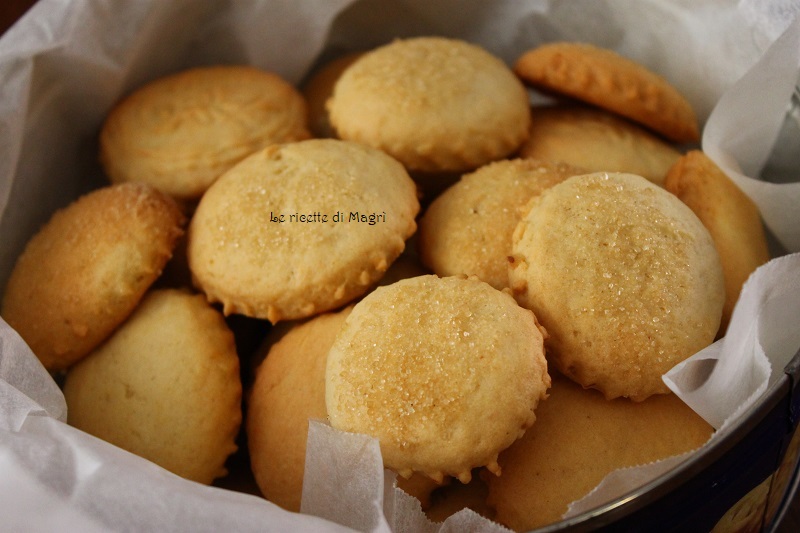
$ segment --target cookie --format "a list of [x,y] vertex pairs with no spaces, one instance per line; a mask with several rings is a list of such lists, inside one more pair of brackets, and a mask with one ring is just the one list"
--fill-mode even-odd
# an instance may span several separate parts
[[[338,312],[322,314],[302,323],[296,323],[283,332],[279,327],[266,338],[265,345],[268,350],[267,356],[257,370],[254,384],[249,393],[246,426],[251,466],[257,484],[265,498],[288,510],[299,512],[301,503],[309,419],[326,419],[325,392],[325,371],[328,352],[352,307],[348,307]],[[428,478],[417,475],[408,479],[398,478],[398,487],[420,500],[423,508],[428,508],[431,491],[440,486]]]
[[84,357],[110,335],[131,313],[147,289],[156,279],[171,256],[176,241],[182,233],[183,216],[173,200],[149,186],[141,184],[122,184],[107,187],[88,193],[54,215],[29,242],[15,264],[4,293],[0,315],[20,334],[47,369],[53,371],[62,370]]
[[184,478],[207,484],[226,473],[224,465],[227,457],[236,450],[235,440],[241,421],[241,387],[238,358],[233,336],[220,313],[208,305],[202,296],[176,290],[158,290],[148,294],[133,314],[103,345],[69,370],[64,386],[69,424],[133,453],[141,456]]
[[715,163],[702,152],[695,150],[686,154],[674,165],[667,176],[665,187],[689,206],[709,231],[719,253],[724,274],[726,294],[719,334],[724,334],[744,283],[757,267],[769,261],[770,256],[758,208]]
[[533,196],[573,175],[586,173],[563,163],[549,163],[531,159],[515,159],[491,163],[465,176],[435,199],[427,209],[419,224],[419,251],[422,262],[439,276],[474,275],[498,289],[508,288],[508,257],[511,253],[511,239],[513,231],[523,214],[521,210]]
[[489,488],[488,504],[496,510],[495,520],[517,531],[527,531],[558,521],[568,509],[568,505],[586,495],[608,474],[617,469],[641,465],[694,450],[707,442],[714,429],[673,394],[655,396],[638,403],[621,398],[609,401],[596,391],[583,389],[569,380],[555,374],[548,399],[539,404],[536,424],[498,458],[503,471],[502,476],[484,476]]
[[302,93],[307,102],[309,114],[309,128],[314,136],[320,138],[327,138],[336,137],[335,132],[331,126],[327,108],[327,101],[331,96],[336,82],[344,71],[348,67],[364,53],[360,52],[353,52],[337,58],[325,64],[318,70],[312,74],[302,87]]
[[217,177],[251,153],[273,143],[288,142],[308,138],[306,102],[294,87],[275,74],[247,66],[212,66],[191,69],[155,80],[136,90],[112,109],[102,127],[100,138],[100,161],[110,180],[115,183],[133,181],[146,182],[178,199],[197,200]]
[[608,399],[624,396],[637,401],[669,390],[660,377],[671,368],[712,342],[719,326],[724,298],[723,272],[713,240],[696,215],[674,195],[638,176],[618,173],[597,173],[572,177],[535,197],[513,235],[509,279],[520,304],[532,310],[549,333],[548,352],[557,369],[585,387],[598,388]]
[[673,141],[681,143],[695,142],[699,140],[699,129],[694,111],[688,101],[667,80],[638,63],[612,51],[585,43],[571,42],[555,42],[542,45],[526,52],[519,57],[514,66],[514,71],[525,83],[542,90],[571,97],[611,111],[639,123]]
[[271,146],[252,155],[223,175],[204,195],[191,222],[188,234],[188,259],[194,282],[212,302],[222,302],[225,314],[236,313],[272,321],[303,318],[342,306],[363,293],[375,283],[404,249],[405,241],[416,229],[415,217],[419,209],[415,185],[401,165],[383,152],[357,143],[331,139],[314,139],[301,142]]
[[408,279],[377,289],[355,305],[329,352],[326,374],[326,405],[331,426],[340,430],[371,435],[379,441],[385,465],[407,478],[416,471],[440,482],[447,474],[468,483],[473,468],[484,466],[498,475],[497,454],[520,436],[535,420],[534,410],[550,383],[543,348],[543,335],[532,313],[518,306],[512,297],[476,279],[428,275]]
[[629,173],[639,175],[658,185],[663,185],[666,174],[681,155],[673,146],[642,128],[613,114],[601,109],[579,106],[556,105],[533,107],[530,136],[520,149],[519,156],[547,161],[562,161],[590,172],[608,171]]
[[395,41],[366,53],[348,68],[338,80],[328,106],[331,122],[339,138],[365,143],[383,150],[401,162],[411,171],[438,172],[468,171],[494,160],[503,158],[516,150],[527,137],[530,118],[527,94],[522,84],[502,61],[481,48],[463,41],[438,37],[420,37]]
[[269,349],[267,356],[257,370],[254,384],[248,397],[246,427],[251,466],[257,484],[266,498],[286,509],[297,512],[301,504],[308,424],[309,419],[325,419],[327,415],[325,403],[325,372],[328,350],[350,311],[349,307],[339,312],[322,314],[291,328],[276,342],[268,336]]

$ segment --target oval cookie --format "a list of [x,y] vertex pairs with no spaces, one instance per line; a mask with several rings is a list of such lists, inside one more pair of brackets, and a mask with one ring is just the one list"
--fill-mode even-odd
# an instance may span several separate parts
[[681,155],[679,151],[666,142],[638,126],[602,109],[574,106],[542,106],[533,108],[530,138],[520,148],[520,157],[551,161],[559,161],[583,168],[588,172],[621,172],[639,175],[662,187],[668,171]]
[[440,276],[459,275],[474,275],[498,289],[508,288],[508,258],[511,253],[511,239],[513,231],[523,215],[522,209],[533,196],[573,175],[585,173],[564,163],[549,163],[531,159],[515,159],[491,163],[467,175],[436,198],[430,205],[420,221],[419,242],[420,256],[424,264]]
[[530,119],[527,94],[523,86],[503,62],[479,47],[459,40],[436,37],[421,37],[395,41],[365,54],[349,67],[338,80],[329,103],[330,120],[340,138],[364,143],[382,149],[400,161],[411,171],[440,172],[469,170],[510,154],[527,138]]
[[690,207],[709,231],[719,252],[725,279],[726,295],[719,335],[724,334],[744,283],[753,271],[770,259],[765,233],[758,208],[750,198],[709,158],[702,151],[691,151],[681,158],[671,169],[666,178],[665,187]]
[[351,309],[347,308],[337,313],[322,314],[292,328],[278,340],[268,339],[271,344],[266,358],[257,370],[254,384],[249,395],[246,425],[251,466],[256,482],[266,498],[286,509],[296,512],[300,510],[309,419],[325,419],[327,415],[325,404],[325,371],[328,351]]
[[157,278],[172,254],[176,242],[181,234],[184,217],[171,198],[144,184],[122,184],[107,187],[88,193],[54,215],[28,243],[12,272],[3,297],[1,315],[20,334],[48,370],[62,370],[79,360],[100,344],[130,315],[147,289]]
[[68,371],[64,387],[69,424],[149,460],[185,478],[207,484],[226,473],[224,465],[228,456],[236,450],[235,440],[241,421],[241,387],[238,358],[233,336],[220,313],[208,305],[202,296],[176,290],[159,290],[148,294],[132,316],[99,348]]
[[565,95],[609,110],[643,125],[676,142],[684,143],[699,141],[699,129],[694,111],[689,103],[667,80],[638,63],[612,51],[585,43],[569,42],[547,43],[531,50],[519,57],[514,66],[514,72],[527,84],[546,91]]
[[673,394],[656,396],[637,403],[625,399],[607,400],[597,391],[583,389],[566,378],[554,375],[549,397],[537,408],[537,422],[523,437],[500,455],[499,461],[503,470],[503,476],[484,476],[489,488],[488,502],[497,512],[495,519],[516,531],[528,531],[560,520],[570,504],[586,495],[608,474],[615,470],[644,464],[694,450],[707,442],[714,429]]
[[719,325],[724,297],[722,267],[711,236],[696,216],[674,195],[638,176],[627,174],[599,173],[572,177],[532,199],[529,211],[516,228],[512,240],[513,259],[508,276],[520,303],[533,311],[550,334],[547,351],[557,368],[583,386],[600,389],[609,399],[624,396],[638,401],[669,390],[660,378],[670,368],[711,343]]
[[198,199],[217,177],[249,154],[270,144],[308,139],[306,103],[295,88],[275,74],[247,66],[214,66],[191,69],[158,79],[136,90],[112,109],[103,125],[100,137],[100,159],[105,171],[112,182],[140,181],[147,182],[177,199],[192,200]]

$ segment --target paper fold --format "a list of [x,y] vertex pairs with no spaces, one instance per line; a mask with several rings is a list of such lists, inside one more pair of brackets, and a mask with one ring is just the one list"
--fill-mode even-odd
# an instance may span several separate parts
[[[734,82],[753,66],[784,24],[770,17],[763,3],[726,1],[654,0],[496,1],[489,10],[484,2],[408,0],[397,2],[340,0],[327,2],[285,0],[225,2],[187,0],[127,2],[42,0],[0,42],[0,287],[25,243],[52,211],[103,182],[96,156],[96,135],[101,121],[117,98],[149,79],[183,68],[202,64],[243,62],[274,71],[296,84],[326,49],[365,48],[402,36],[432,32],[473,41],[510,62],[530,47],[554,39],[583,40],[615,49],[659,71],[689,97],[702,120],[709,116],[702,147],[756,200],[773,232],[789,251],[800,252],[800,175],[789,175],[781,185],[760,182],[744,176],[765,166],[799,74],[800,24],[796,21],[748,76],[734,86]],[[24,524],[27,530],[71,529],[75,530],[246,531],[340,531],[355,527],[371,531],[428,529],[413,511],[413,502],[396,493],[375,455],[375,445],[360,441],[354,447],[356,463],[365,467],[366,485],[350,487],[355,465],[332,457],[308,470],[324,469],[308,487],[308,509],[345,526],[314,516],[289,513],[260,498],[187,482],[146,461],[64,425],[66,407],[57,386],[14,332],[0,321],[0,471],[0,504],[4,525]],[[670,384],[718,428],[776,379],[797,348],[800,254],[773,260],[748,282],[742,303],[734,314],[732,334],[669,373]],[[464,511],[445,523],[441,531],[494,528],[474,513]],[[643,479],[615,481],[612,489],[597,489],[585,507],[640,485]],[[336,504],[321,510],[313,505],[327,494],[340,496]],[[314,443],[331,438],[329,428],[317,427]],[[747,22],[754,13],[766,18],[751,26]],[[709,394],[725,402],[708,404]],[[735,388],[735,395],[719,395]]]

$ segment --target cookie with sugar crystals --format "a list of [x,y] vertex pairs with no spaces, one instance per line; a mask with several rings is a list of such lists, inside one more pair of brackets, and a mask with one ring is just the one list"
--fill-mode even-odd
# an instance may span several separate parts
[[489,488],[488,504],[496,510],[495,520],[517,531],[526,531],[559,521],[570,503],[585,496],[608,474],[614,470],[641,465],[694,450],[706,443],[713,433],[713,428],[673,394],[655,396],[638,403],[623,399],[607,400],[597,391],[584,389],[555,373],[549,397],[537,408],[537,422],[524,436],[500,455],[499,462],[504,471],[502,476],[484,476]]
[[235,441],[241,421],[241,387],[238,358],[233,336],[220,313],[207,304],[201,295],[170,289],[153,291],[146,296],[134,313],[103,345],[68,371],[64,387],[69,424],[149,460],[182,477],[207,484],[226,473],[225,461],[236,449]]
[[306,101],[295,88],[276,74],[248,66],[229,65],[193,68],[154,80],[128,95],[110,111],[100,133],[100,160],[111,182],[144,181],[180,200],[196,200],[224,172],[249,154],[273,143],[296,141],[308,138]]
[[361,142],[382,149],[400,161],[411,171],[437,172],[466,171],[511,154],[527,138],[530,115],[527,92],[503,61],[477,46],[460,40],[437,37],[418,37],[395,41],[366,53],[348,68],[338,80],[328,106],[332,125],[340,138]]
[[581,106],[557,105],[534,107],[532,111],[532,121],[530,137],[520,148],[519,157],[551,161],[562,161],[584,169],[588,172],[624,172],[643,176],[652,182],[662,186],[668,171],[681,155],[679,151],[668,143],[635,124],[605,110]]
[[550,381],[544,356],[543,335],[532,312],[518,306],[512,297],[475,278],[424,276],[404,280],[377,289],[355,305],[329,352],[326,376],[326,405],[331,426],[341,430],[371,435],[379,441],[385,465],[407,478],[416,471],[440,482],[448,474],[468,483],[473,468],[484,466],[498,475],[497,456],[534,423],[536,405],[545,396]]
[[548,354],[557,369],[585,387],[597,388],[610,399],[622,396],[641,401],[651,395],[670,392],[660,377],[671,368],[712,342],[719,326],[724,298],[723,272],[712,238],[697,217],[677,197],[639,176],[616,173],[597,173],[572,177],[535,197],[513,235],[509,280],[520,304],[534,311],[548,333]]
[[548,92],[565,95],[603,108],[628,118],[647,127],[669,139],[681,143],[699,141],[699,129],[693,108],[683,95],[667,80],[644,66],[611,50],[585,43],[571,42],[555,42],[542,45],[524,53],[515,62],[514,71],[525,83]]
[[551,163],[530,159],[515,159],[490,163],[467,175],[436,198],[430,205],[421,219],[418,239],[421,260],[439,276],[463,274],[474,275],[498,289],[508,288],[508,257],[511,252],[511,237],[517,224],[524,214],[522,210],[532,197],[571,176],[586,172],[562,163]]
[[184,216],[171,198],[147,185],[130,183],[110,186],[90,192],[54,214],[29,242],[17,261],[6,286],[0,314],[22,337],[48,370],[62,370],[84,357],[110,335],[132,312],[146,291],[161,273],[183,231]]
[[744,283],[755,269],[770,260],[770,256],[758,207],[710,158],[700,151],[691,151],[681,158],[670,170],[666,178],[665,188],[674,194],[690,207],[710,232],[720,256],[724,273],[726,294],[720,333],[724,334]]
[[191,222],[188,233],[188,260],[195,285],[205,292],[210,301],[223,303],[225,314],[235,313],[276,321],[303,318],[342,306],[368,290],[405,248],[405,241],[416,229],[415,217],[419,209],[415,185],[401,164],[381,151],[356,143],[331,139],[313,139],[294,143],[271,146],[248,157],[217,180],[202,198]]
[[[288,510],[299,511],[302,495],[308,425],[310,419],[325,419],[327,415],[325,400],[325,372],[328,352],[352,307],[348,307],[338,312],[321,314],[301,323],[296,323],[282,334],[279,327],[265,339],[264,348],[267,352],[267,356],[257,370],[254,384],[249,394],[246,424],[252,471],[259,487],[266,498]],[[401,488],[419,499],[426,508],[430,494],[438,485],[428,478],[413,476],[408,480],[399,477],[398,483]]]

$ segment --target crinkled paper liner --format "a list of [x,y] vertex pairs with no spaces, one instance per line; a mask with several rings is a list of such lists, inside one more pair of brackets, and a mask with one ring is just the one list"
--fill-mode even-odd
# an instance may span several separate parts
[[[243,62],[270,69],[296,84],[324,49],[368,48],[400,35],[437,34],[464,38],[481,44],[508,62],[538,43],[557,39],[590,41],[635,58],[662,73],[690,98],[705,126],[702,147],[758,203],[773,234],[788,251],[800,251],[800,184],[795,173],[778,185],[747,178],[759,174],[779,136],[800,65],[800,25],[787,23],[799,8],[794,1],[647,1],[494,2],[490,11],[483,2],[406,0],[399,2],[337,0],[324,3],[286,0],[225,2],[183,0],[116,3],[101,0],[70,3],[42,0],[0,40],[0,278],[4,280],[26,240],[54,209],[102,181],[95,161],[96,128],[116,98],[147,80],[182,67],[217,62]],[[188,482],[142,459],[67,426],[63,394],[17,334],[0,319],[0,519],[7,530],[312,531],[501,531],[505,529],[466,509],[441,524],[428,523],[416,500],[393,487],[394,475],[383,469],[377,442],[365,436],[338,433],[323,422],[311,423],[302,514],[288,513],[261,498]],[[722,432],[753,406],[800,346],[797,323],[800,312],[800,253],[775,259],[756,272],[747,283],[733,317],[729,335],[672,370],[664,379],[691,406]],[[570,517],[630,491],[674,467],[679,457],[644,467],[616,472],[569,511]]]

